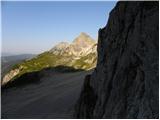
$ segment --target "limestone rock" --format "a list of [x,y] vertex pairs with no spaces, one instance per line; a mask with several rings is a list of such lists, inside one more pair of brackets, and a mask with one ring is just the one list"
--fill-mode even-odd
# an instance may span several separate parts
[[20,69],[15,69],[13,70],[12,70],[3,77],[1,85],[3,86],[4,85],[7,83],[20,72]]
[[90,36],[83,32],[81,33],[80,34],[80,35],[74,39],[74,40],[71,44],[64,42],[62,42],[60,43],[50,50],[50,52],[54,53],[52,54],[60,55],[71,56],[71,55],[75,57],[79,57],[77,58],[88,55],[89,53],[93,52],[92,49],[96,52],[94,48],[95,48],[96,43],[97,42],[90,37]]
[[60,42],[60,43],[55,46],[55,47],[50,50],[53,54],[58,55],[59,54],[60,55],[64,54],[65,50],[69,47],[69,43],[65,42]]
[[107,26],[99,30],[98,47],[98,58],[97,65],[95,71],[87,78],[87,85],[85,80],[81,95],[76,105],[75,114],[76,118],[159,118],[159,75],[158,71],[159,49],[159,5],[158,1],[150,2],[139,1],[135,2],[130,1],[122,1],[118,2],[114,9],[110,13],[110,15]]

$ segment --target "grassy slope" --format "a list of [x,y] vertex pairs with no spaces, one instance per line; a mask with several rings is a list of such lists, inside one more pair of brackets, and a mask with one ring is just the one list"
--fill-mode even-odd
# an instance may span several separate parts
[[[55,55],[49,52],[45,52],[41,54],[34,58],[33,59],[27,60],[14,66],[12,69],[16,69],[16,68],[20,69],[20,73],[16,76],[15,77],[15,78],[19,77],[24,74],[27,73],[37,71],[39,71],[45,68],[58,66],[60,65],[74,67],[72,68],[79,69],[88,70],[89,68],[93,68],[94,63],[95,65],[96,59],[96,55],[94,54],[90,54],[77,60],[73,62],[72,56],[65,56]],[[93,57],[94,61],[93,63],[89,63],[85,62],[85,60],[90,59],[92,59]]]
[[[75,68],[80,68],[86,70],[87,70],[94,67],[96,64],[96,60],[97,56],[96,58],[96,53],[90,53],[92,54],[88,54],[88,55],[81,58],[75,61],[73,65]],[[91,60],[91,63],[86,61]],[[92,59],[93,59],[93,60],[92,61]]]
[[14,66],[12,69],[20,68],[20,73],[17,75],[20,76],[25,73],[36,71],[38,71],[48,67],[53,67],[58,64],[58,60],[61,58],[62,60],[62,57],[60,56],[55,55],[48,52],[44,52],[46,53],[43,53],[34,58],[23,62]]

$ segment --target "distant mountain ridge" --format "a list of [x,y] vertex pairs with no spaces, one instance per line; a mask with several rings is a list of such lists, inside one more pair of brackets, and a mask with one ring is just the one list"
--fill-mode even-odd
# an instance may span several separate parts
[[52,51],[52,53],[57,55],[58,54],[69,56],[72,55],[77,57],[81,57],[86,55],[90,53],[92,51],[88,51],[96,44],[96,41],[90,37],[90,36],[85,33],[82,32],[78,37],[74,39],[74,41],[70,44],[66,42],[62,42],[60,43],[50,50],[51,53]]
[[39,71],[46,68],[59,66],[63,66],[70,67],[74,69],[88,70],[93,68],[96,66],[97,58],[97,44],[95,40],[85,33],[82,32],[79,36],[74,39],[72,43],[62,42],[58,44],[48,51],[45,52],[36,56],[29,60],[26,60],[20,63],[15,65],[3,78],[2,81],[2,85],[4,85],[21,76],[26,73],[34,72],[35,71]]

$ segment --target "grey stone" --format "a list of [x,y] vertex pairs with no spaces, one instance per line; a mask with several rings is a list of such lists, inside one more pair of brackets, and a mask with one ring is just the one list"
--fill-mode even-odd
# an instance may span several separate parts
[[98,54],[98,58],[97,65],[95,71],[89,76],[91,77],[86,77],[88,83],[85,82],[82,90],[81,95],[75,107],[75,112],[74,116],[77,118],[158,118],[159,116],[159,63],[159,5],[158,1],[151,2],[137,1],[122,1],[118,2],[114,9],[110,12],[110,16],[107,24],[104,28],[99,30],[98,46],[97,48]]

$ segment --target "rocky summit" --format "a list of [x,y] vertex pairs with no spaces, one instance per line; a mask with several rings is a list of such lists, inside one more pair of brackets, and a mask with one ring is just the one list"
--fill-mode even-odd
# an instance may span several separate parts
[[3,86],[9,83],[10,83],[16,79],[21,77],[23,75],[34,72],[44,70],[42,69],[49,68],[53,68],[58,66],[62,66],[68,68],[68,67],[77,70],[89,70],[95,67],[96,66],[97,58],[97,44],[90,36],[85,33],[81,33],[78,37],[77,36],[71,44],[70,44],[66,42],[62,42],[55,46],[50,50],[38,55],[31,59],[27,60],[15,65],[8,73],[4,76],[2,80],[2,84]]
[[98,58],[97,65],[94,71],[91,75],[87,75],[85,79],[84,85],[79,99],[77,102],[75,109],[75,117],[78,118],[143,118],[159,118],[159,74],[158,70],[159,62],[158,63],[159,57],[159,5],[158,1],[152,1],[147,2],[141,1],[127,1],[120,1],[110,13],[109,19],[107,24],[104,28],[99,30],[98,47]]
[[96,41],[91,38],[90,36],[83,32],[81,33],[80,34],[80,35],[74,39],[74,41],[70,44],[66,42],[62,42],[60,43],[50,50],[51,53],[52,51],[52,53],[57,55],[58,54],[63,55],[70,56],[72,55],[76,57],[80,57],[85,56],[90,53],[94,50],[95,53],[96,47],[93,47],[96,45]]

